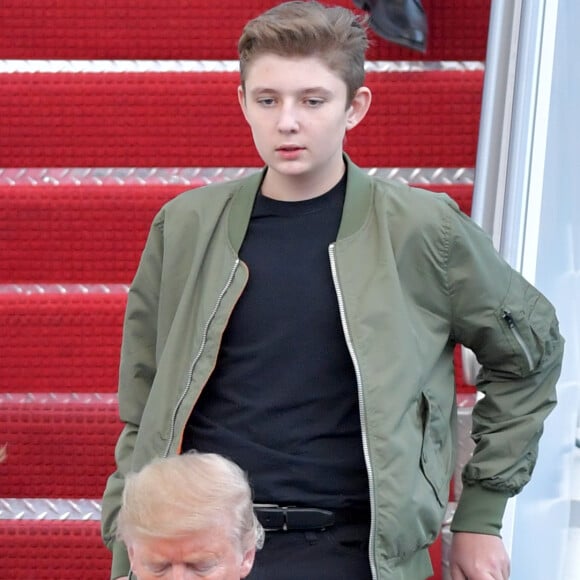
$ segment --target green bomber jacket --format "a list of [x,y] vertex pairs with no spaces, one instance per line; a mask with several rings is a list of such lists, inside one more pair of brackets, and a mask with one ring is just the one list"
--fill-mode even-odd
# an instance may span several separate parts
[[[440,531],[455,461],[456,406],[453,359],[454,346],[459,343],[474,351],[481,366],[476,385],[483,394],[473,410],[474,453],[463,472],[463,491],[451,526],[455,530],[498,535],[506,502],[527,483],[535,462],[544,420],[556,403],[555,387],[561,366],[563,343],[554,309],[547,299],[499,257],[487,235],[464,214],[450,197],[369,176],[347,158],[347,190],[337,241],[329,246],[329,259],[346,340],[356,372],[363,447],[368,475],[371,509],[369,559],[374,580],[415,580],[431,575],[428,548]],[[120,418],[124,424],[115,452],[117,469],[108,479],[102,503],[102,535],[113,554],[112,579],[129,573],[127,551],[115,535],[125,474],[139,469],[154,457],[179,453],[185,424],[215,365],[224,329],[250,274],[238,255],[265,169],[240,180],[215,184],[185,192],[166,204],[155,217],[128,297],[121,354],[118,396]]]

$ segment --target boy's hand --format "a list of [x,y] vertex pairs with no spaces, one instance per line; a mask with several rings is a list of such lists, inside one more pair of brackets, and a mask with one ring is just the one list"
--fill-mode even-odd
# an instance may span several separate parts
[[492,535],[462,532],[453,533],[450,564],[452,580],[508,580],[510,573],[510,563],[508,555],[501,538]]

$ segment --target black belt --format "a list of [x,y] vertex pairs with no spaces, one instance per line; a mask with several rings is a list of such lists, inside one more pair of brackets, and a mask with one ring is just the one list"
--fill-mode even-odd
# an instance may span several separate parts
[[254,510],[258,519],[265,531],[300,531],[315,530],[322,531],[336,524],[351,523],[361,523],[370,521],[370,516],[368,510],[347,510],[333,511],[325,509],[305,507],[287,506],[281,506],[274,504],[254,504]]

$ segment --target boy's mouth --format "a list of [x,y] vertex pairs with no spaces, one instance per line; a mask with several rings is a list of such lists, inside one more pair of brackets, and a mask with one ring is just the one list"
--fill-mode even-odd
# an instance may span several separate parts
[[297,160],[301,157],[301,153],[305,148],[293,145],[286,145],[288,146],[283,146],[276,149],[276,152],[280,158],[289,161],[293,161]]
[[301,150],[304,148],[296,145],[284,145],[277,148],[278,151],[288,151],[288,152]]

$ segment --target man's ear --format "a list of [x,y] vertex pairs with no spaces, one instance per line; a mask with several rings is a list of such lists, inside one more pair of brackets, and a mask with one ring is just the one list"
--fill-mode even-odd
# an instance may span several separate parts
[[372,94],[369,88],[365,86],[358,88],[347,112],[347,130],[350,130],[357,126],[365,117],[370,107],[372,99]]
[[244,555],[242,562],[240,566],[240,578],[242,579],[247,577],[251,571],[255,559],[256,549],[254,548],[247,551]]
[[134,570],[135,558],[134,548],[133,544],[129,544],[128,546],[127,544],[127,551],[130,563],[131,569],[132,570]]

